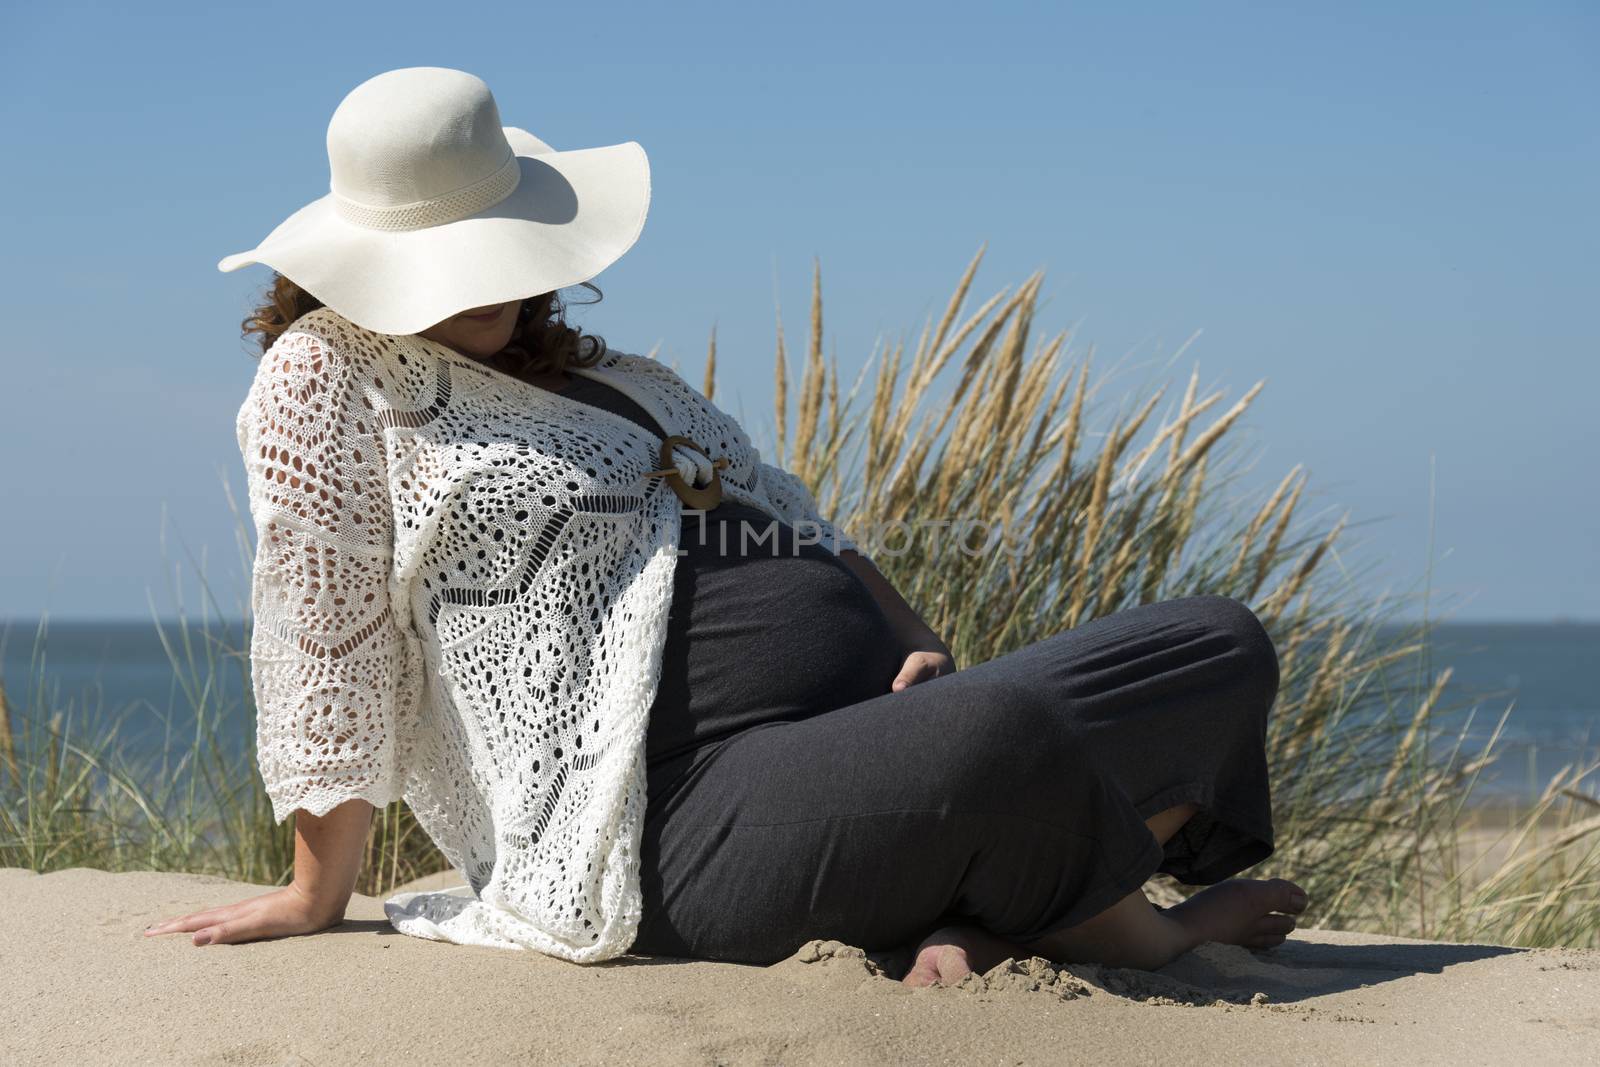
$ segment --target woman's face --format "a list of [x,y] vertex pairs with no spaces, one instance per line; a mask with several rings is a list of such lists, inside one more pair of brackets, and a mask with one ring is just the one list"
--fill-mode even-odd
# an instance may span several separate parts
[[509,343],[517,325],[520,299],[509,302],[468,309],[441,321],[420,332],[421,336],[447,346],[466,356],[480,358],[491,356],[503,349]]

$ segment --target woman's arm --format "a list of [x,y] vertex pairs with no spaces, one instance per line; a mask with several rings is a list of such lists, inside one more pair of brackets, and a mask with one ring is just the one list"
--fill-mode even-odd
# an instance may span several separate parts
[[317,932],[341,922],[359,872],[374,807],[365,800],[355,799],[342,803],[321,817],[302,810],[295,817],[295,873],[290,885],[239,902],[156,922],[144,931],[148,935],[191,931],[193,945],[221,944]]
[[949,648],[866,556],[853,549],[843,549],[838,556],[863,582],[890,621],[906,653],[906,658],[899,673],[892,682],[891,691],[898,691],[918,682],[954,672],[957,668]]
[[295,868],[292,883],[268,894],[159,923],[150,932],[193,932],[196,945],[316,931],[340,922],[356,881],[373,812],[403,794],[397,721],[411,713],[417,698],[418,668],[389,593],[394,533],[383,447],[361,384],[372,370],[336,345],[309,333],[291,330],[268,350],[237,420],[257,538],[252,577],[251,683],[256,706],[256,758],[275,823],[295,817]]
[[290,886],[304,899],[313,915],[330,925],[342,919],[361,867],[363,853],[375,808],[365,800],[352,798],[320,817],[303,810],[295,815],[295,874]]

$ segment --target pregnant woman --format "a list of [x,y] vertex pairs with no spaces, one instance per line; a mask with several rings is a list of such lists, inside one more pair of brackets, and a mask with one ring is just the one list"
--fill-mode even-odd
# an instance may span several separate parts
[[[149,933],[189,932],[197,946],[321,931],[343,918],[374,809],[402,798],[466,884],[441,892],[399,892],[384,904],[395,928],[421,938],[540,951],[582,963],[633,953],[772,964],[814,938],[835,938],[870,950],[913,949],[908,984],[947,983],[1013,955],[1156,968],[1206,939],[1262,948],[1282,942],[1307,900],[1292,881],[1233,878],[1274,851],[1264,744],[1279,671],[1271,638],[1244,604],[1212,595],[1148,603],[958,671],[947,647],[788,471],[763,461],[740,425],[659,361],[611,349],[564,323],[557,291],[592,278],[633,246],[649,206],[649,167],[637,143],[560,152],[501,119],[487,85],[460,70],[409,67],[371,78],[344,98],[328,127],[331,189],[221,268],[261,261],[277,271],[270,298],[246,323],[265,351],[237,420],[257,535],[251,655],[260,767],[277,822],[297,813],[294,880],[269,894],[154,924]],[[1158,870],[1205,889],[1169,910],[1154,908],[1140,888]]]

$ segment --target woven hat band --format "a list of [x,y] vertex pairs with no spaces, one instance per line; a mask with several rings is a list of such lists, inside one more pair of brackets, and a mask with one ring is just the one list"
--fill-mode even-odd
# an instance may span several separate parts
[[517,188],[522,173],[517,157],[513,152],[499,169],[482,179],[438,197],[402,205],[381,207],[362,204],[347,198],[334,191],[332,195],[338,212],[345,220],[364,228],[391,231],[415,230],[457,221],[501,202]]

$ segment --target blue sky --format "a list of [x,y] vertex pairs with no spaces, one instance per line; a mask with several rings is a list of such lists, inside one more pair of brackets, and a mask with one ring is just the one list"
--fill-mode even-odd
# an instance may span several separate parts
[[978,298],[1047,269],[1039,337],[1070,327],[1102,367],[1121,366],[1107,397],[1201,367],[1202,382],[1236,395],[1267,378],[1244,430],[1259,484],[1305,463],[1314,505],[1360,522],[1345,558],[1381,589],[1417,589],[1431,557],[1433,593],[1461,618],[1600,618],[1594,407],[1600,383],[1594,310],[1600,18],[1587,4],[885,4],[667,5],[8,5],[0,14],[0,99],[8,144],[0,171],[0,309],[8,329],[0,407],[0,617],[142,616],[173,611],[175,571],[189,611],[199,606],[187,553],[201,558],[224,599],[238,595],[239,561],[224,486],[243,487],[232,422],[254,368],[236,326],[267,269],[219,274],[216,259],[251,246],[286,214],[326,191],[325,124],[347,90],[386,68],[431,64],[471,70],[493,87],[504,118],[562,149],[639,140],[653,161],[652,212],[638,245],[597,279],[606,299],[573,319],[626,351],[651,349],[697,373],[714,323],[720,351],[719,401],[767,432],[776,307],[781,304],[791,346],[802,345],[813,256],[822,262],[828,345],[849,374],[897,336],[912,342],[985,240]]

